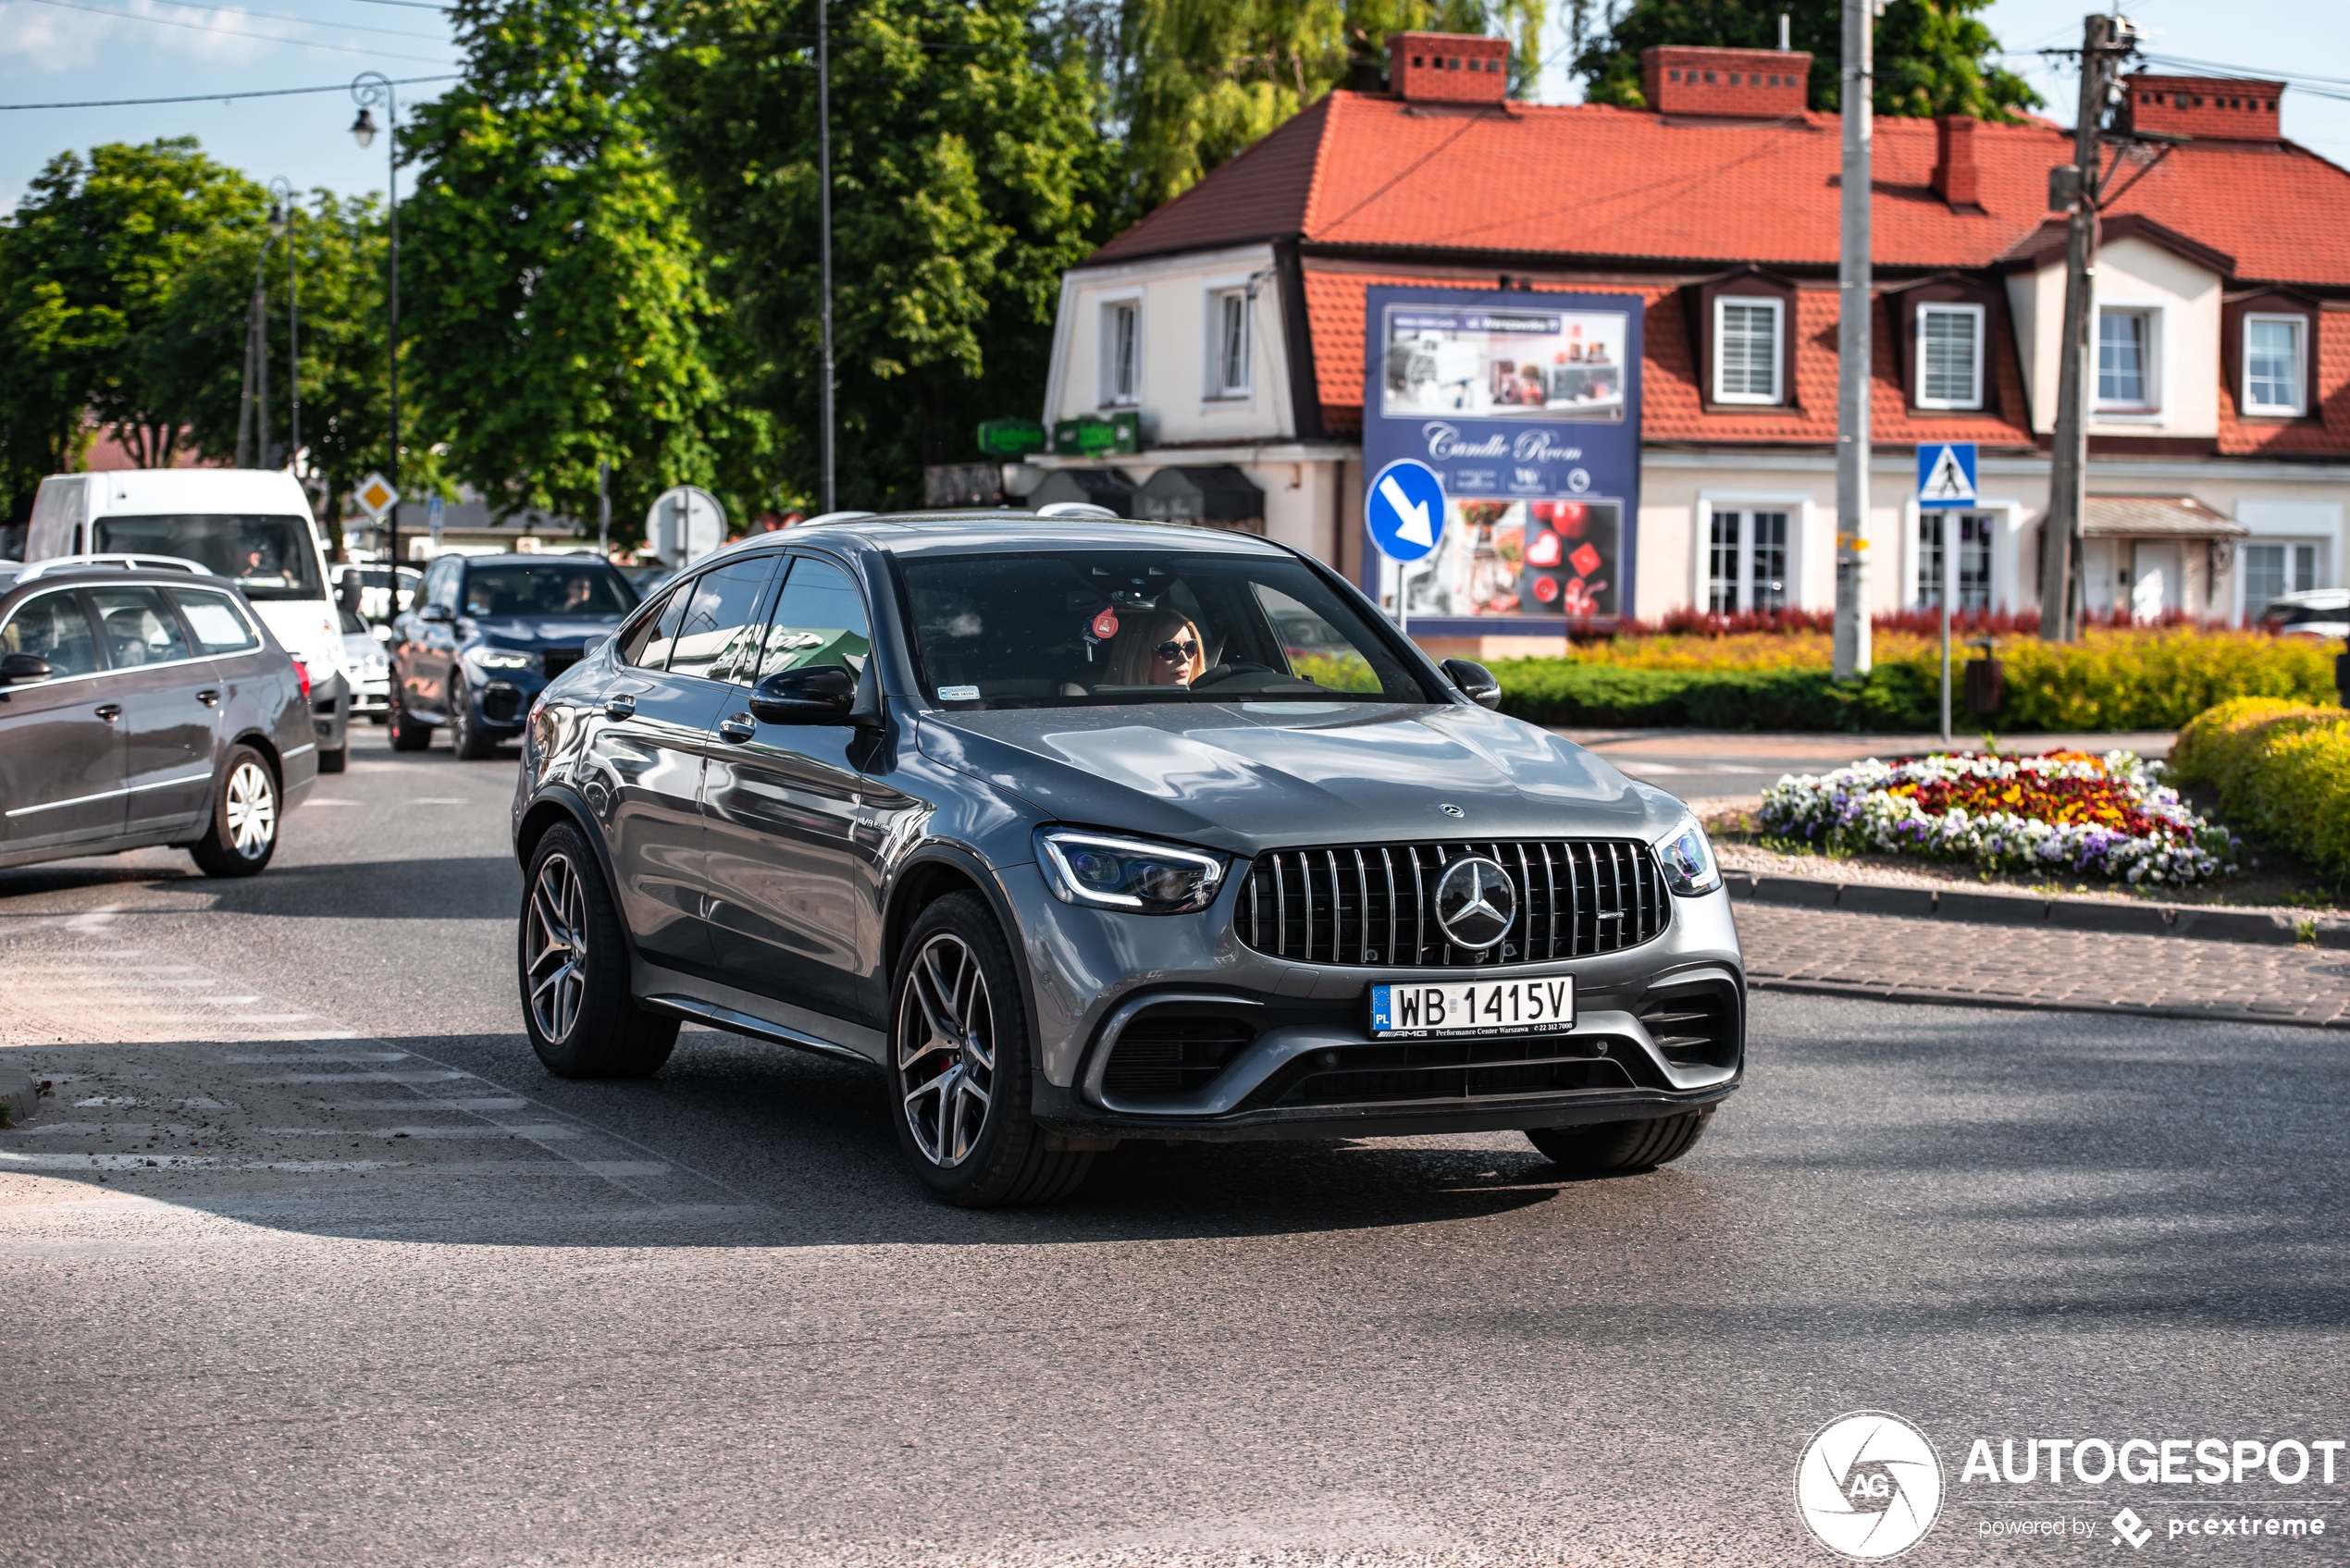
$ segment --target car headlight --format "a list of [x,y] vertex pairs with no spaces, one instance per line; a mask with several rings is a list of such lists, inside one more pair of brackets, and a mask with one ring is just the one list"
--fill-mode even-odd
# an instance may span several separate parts
[[365,678],[374,679],[389,677],[389,660],[385,653],[378,651],[368,654],[363,661],[363,673]]
[[1721,873],[1702,825],[1692,816],[1684,818],[1666,837],[1657,842],[1656,848],[1668,888],[1675,895],[1691,896],[1711,893],[1721,885]]
[[1038,858],[1054,895],[1064,902],[1148,914],[1176,914],[1204,910],[1214,901],[1223,878],[1225,858],[1206,852],[1064,828],[1045,828],[1037,833]]
[[477,668],[485,670],[521,670],[535,667],[538,661],[535,655],[513,650],[487,648],[477,648],[468,651],[466,658]]

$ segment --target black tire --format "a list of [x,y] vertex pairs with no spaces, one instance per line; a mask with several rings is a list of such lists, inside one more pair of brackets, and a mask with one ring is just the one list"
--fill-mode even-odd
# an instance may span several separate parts
[[253,747],[240,742],[229,748],[215,785],[210,823],[204,837],[189,849],[201,870],[216,878],[254,876],[270,863],[277,846],[283,813],[281,781],[268,759]]
[[[991,911],[976,894],[949,894],[922,909],[909,933],[893,981],[890,1021],[892,1118],[902,1151],[930,1191],[945,1202],[967,1208],[1053,1203],[1073,1192],[1091,1170],[1092,1153],[1050,1148],[1033,1118],[1028,1020],[1011,953]],[[980,1101],[975,1129],[971,1115],[974,1099]]]
[[1537,1150],[1563,1167],[1586,1172],[1626,1171],[1651,1167],[1678,1159],[1694,1148],[1709,1125],[1716,1107],[1710,1105],[1696,1111],[1651,1118],[1583,1126],[1528,1130],[1527,1135]]
[[627,953],[620,918],[598,861],[577,829],[567,823],[550,827],[533,851],[518,927],[516,959],[525,1027],[540,1062],[556,1076],[575,1079],[649,1078],[662,1067],[674,1048],[680,1022],[639,1009],[630,994]]
[[318,772],[323,774],[340,774],[347,772],[348,757],[348,742],[345,747],[331,751],[322,750],[318,753]]
[[480,760],[493,758],[496,750],[496,737],[484,734],[473,711],[472,700],[462,676],[451,673],[447,705],[451,745],[461,760]]
[[430,746],[433,726],[418,722],[406,710],[400,690],[400,677],[396,670],[392,676],[389,705],[390,741],[392,750],[406,752],[422,751]]

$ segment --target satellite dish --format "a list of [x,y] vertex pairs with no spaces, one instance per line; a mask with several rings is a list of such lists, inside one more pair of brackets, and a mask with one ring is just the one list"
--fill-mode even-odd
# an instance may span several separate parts
[[675,571],[718,549],[725,537],[727,520],[724,509],[713,496],[698,487],[683,486],[665,490],[654,500],[646,517],[646,536],[649,549],[663,563]]

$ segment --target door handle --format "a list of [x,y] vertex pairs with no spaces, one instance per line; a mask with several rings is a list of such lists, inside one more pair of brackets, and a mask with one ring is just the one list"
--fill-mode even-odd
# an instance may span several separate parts
[[605,704],[605,711],[608,717],[616,720],[625,720],[634,716],[636,710],[636,699],[633,696],[622,695],[608,698]]
[[103,720],[111,723],[118,720],[123,710],[119,704],[109,703],[101,705],[94,710],[95,715]]
[[723,739],[738,744],[748,742],[756,733],[756,722],[749,713],[736,713],[719,722],[715,729]]
[[220,698],[220,693],[217,689],[207,688],[196,692],[196,698],[200,703],[208,707],[216,705]]

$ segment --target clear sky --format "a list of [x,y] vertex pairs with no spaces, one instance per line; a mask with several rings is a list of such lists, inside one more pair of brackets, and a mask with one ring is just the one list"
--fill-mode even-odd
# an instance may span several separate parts
[[[0,0],[0,104],[42,103],[328,86],[328,93],[219,103],[0,112],[0,209],[12,207],[41,166],[60,150],[192,132],[210,153],[265,181],[281,174],[300,187],[325,186],[343,191],[383,188],[385,141],[362,153],[346,132],[354,110],[342,84],[371,68],[393,78],[435,76],[455,62],[443,14],[423,0],[255,0],[256,9],[176,5],[165,0]],[[2350,163],[2350,42],[2338,0],[2256,0],[2217,6],[2201,0],[2145,0],[2130,8],[2154,54],[2337,80],[2337,99],[2289,89],[2282,101],[2285,133],[2337,161]],[[1985,15],[2017,68],[2036,83],[2055,117],[2069,122],[2075,86],[2067,62],[2040,59],[2034,50],[2079,42],[2082,12],[2078,0],[1997,0]],[[1561,60],[1544,74],[1543,97],[1556,103],[1575,97]],[[401,93],[429,95],[439,87],[422,84]]]

